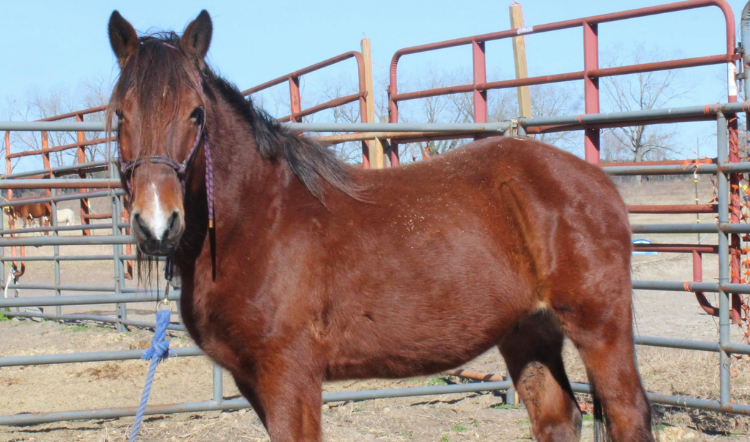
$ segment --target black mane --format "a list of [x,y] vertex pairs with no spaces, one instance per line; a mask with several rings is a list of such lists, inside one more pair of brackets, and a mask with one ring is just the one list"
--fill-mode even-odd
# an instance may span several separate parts
[[257,146],[263,157],[267,159],[285,159],[290,168],[315,197],[322,202],[324,195],[321,179],[327,182],[334,188],[350,196],[358,199],[359,187],[352,181],[349,168],[342,162],[336,158],[333,152],[315,141],[303,136],[299,136],[286,128],[263,110],[255,107],[251,99],[243,96],[236,86],[213,73],[210,69],[206,69],[205,73],[216,90],[250,126]]

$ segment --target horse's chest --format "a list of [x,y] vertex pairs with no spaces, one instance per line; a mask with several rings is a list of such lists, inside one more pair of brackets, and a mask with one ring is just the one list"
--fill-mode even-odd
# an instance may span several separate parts
[[191,300],[188,295],[181,300],[182,310],[182,318],[191,336],[196,343],[206,354],[210,358],[224,367],[231,370],[238,366],[237,358],[235,354],[220,329],[220,324],[211,320],[212,316],[211,312],[201,301]]

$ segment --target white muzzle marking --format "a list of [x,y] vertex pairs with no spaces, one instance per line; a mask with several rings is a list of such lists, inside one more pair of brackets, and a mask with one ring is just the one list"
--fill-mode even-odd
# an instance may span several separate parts
[[153,205],[151,209],[152,217],[150,221],[148,221],[147,225],[155,239],[161,239],[167,230],[168,228],[168,220],[166,214],[161,205],[158,192],[155,184],[151,182],[151,189],[153,193],[153,196],[151,200]]

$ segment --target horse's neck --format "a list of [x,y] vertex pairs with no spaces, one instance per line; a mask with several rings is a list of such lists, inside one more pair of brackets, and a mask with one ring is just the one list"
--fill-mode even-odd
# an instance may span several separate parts
[[[224,257],[220,255],[231,245],[236,243],[241,229],[255,229],[263,232],[273,220],[267,215],[282,196],[289,183],[292,173],[285,161],[272,161],[262,158],[258,150],[249,124],[231,108],[228,103],[217,100],[211,107],[211,116],[206,125],[208,142],[213,164],[214,200],[214,231],[210,232],[208,227],[207,202],[205,187],[205,164],[191,172],[191,179],[199,179],[202,185],[193,187],[186,195],[186,231],[178,260],[182,271],[195,274],[195,278],[211,275],[209,267],[215,266]],[[252,247],[249,243],[241,247]],[[209,262],[211,266],[203,266]]]

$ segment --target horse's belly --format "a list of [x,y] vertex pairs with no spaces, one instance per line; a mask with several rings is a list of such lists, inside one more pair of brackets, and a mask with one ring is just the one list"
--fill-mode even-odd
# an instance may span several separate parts
[[332,357],[328,360],[326,376],[329,380],[336,380],[366,378],[401,378],[433,374],[457,367],[477,357],[495,345],[495,339],[478,339],[475,335],[473,339],[453,339],[438,336],[424,341],[401,342],[396,347],[392,343],[381,345],[363,342],[356,349]]

